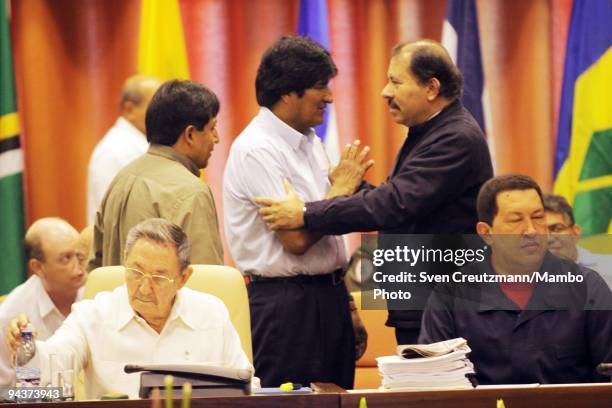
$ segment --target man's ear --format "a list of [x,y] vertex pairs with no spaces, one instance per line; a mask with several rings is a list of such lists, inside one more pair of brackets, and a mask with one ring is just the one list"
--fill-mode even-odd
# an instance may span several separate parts
[[192,266],[188,266],[183,272],[180,276],[180,286],[181,288],[184,286],[191,276],[193,272],[193,268]]
[[582,230],[580,225],[578,224],[574,224],[571,228],[573,235],[578,236],[578,238],[581,234]]
[[440,90],[441,85],[440,81],[436,78],[434,77],[429,80],[427,84],[427,97],[428,101],[432,102],[433,101],[438,97]]
[[490,226],[485,222],[479,221],[476,226],[476,230],[478,234],[487,244],[491,244],[491,226]]
[[42,264],[39,260],[34,258],[30,258],[28,261],[28,268],[32,273],[37,275],[42,278],[41,274],[43,273],[42,270]]
[[292,95],[295,93],[293,92],[292,92],[288,94],[281,95],[280,100],[283,104],[288,105],[290,104],[292,100]]
[[193,125],[189,125],[184,128],[184,129],[180,136],[188,146],[192,144],[194,140],[194,136],[193,134],[196,129]]
[[129,120],[131,122],[133,119],[134,111],[136,107],[136,105],[131,101],[125,101],[122,106],[122,110],[121,111],[123,116]]

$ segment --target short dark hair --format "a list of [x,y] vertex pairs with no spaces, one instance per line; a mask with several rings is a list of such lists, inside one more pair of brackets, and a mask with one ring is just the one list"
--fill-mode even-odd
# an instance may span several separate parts
[[426,83],[433,78],[437,78],[440,83],[439,95],[444,97],[453,99],[461,97],[462,92],[463,78],[461,73],[450,57],[441,45],[431,40],[423,40],[415,43],[402,43],[395,46],[392,50],[392,56],[395,56],[401,52],[405,46],[411,46],[410,71],[421,85]]
[[216,95],[206,87],[196,82],[185,80],[170,80],[161,85],[152,98],[147,110],[145,119],[147,140],[152,143],[170,146],[175,144],[183,131],[189,124],[200,130],[214,117],[218,114],[221,105]]
[[517,174],[509,174],[493,177],[484,183],[479,192],[477,199],[477,212],[479,221],[485,222],[491,226],[494,219],[498,212],[497,199],[498,194],[505,191],[514,190],[526,190],[535,189],[543,202],[543,198],[542,192],[538,184],[529,176]]
[[284,36],[265,51],[258,69],[255,84],[257,101],[260,106],[271,108],[284,95],[295,92],[301,97],[305,90],[312,87],[319,82],[327,82],[337,74],[337,69],[328,51],[310,38],[297,36]]
[[565,198],[559,195],[545,194],[543,197],[543,203],[545,211],[560,213],[568,217],[572,225],[576,224],[572,208]]

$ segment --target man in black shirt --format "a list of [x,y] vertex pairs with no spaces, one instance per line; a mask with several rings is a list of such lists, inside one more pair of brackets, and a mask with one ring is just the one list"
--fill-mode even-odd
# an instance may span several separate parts
[[[393,49],[388,71],[388,82],[382,92],[394,121],[409,128],[407,137],[398,154],[396,162],[386,182],[376,187],[366,183],[353,195],[305,203],[291,191],[285,200],[262,198],[257,200],[264,207],[259,211],[272,229],[292,229],[301,228],[326,234],[343,234],[351,232],[379,231],[383,234],[421,234],[444,233],[450,234],[473,233],[477,221],[476,210],[476,197],[482,184],[493,175],[491,160],[485,137],[472,116],[461,104],[462,77],[445,49],[436,42],[427,40],[396,45]],[[415,343],[419,332],[421,312],[416,310],[392,310],[391,306],[387,324],[396,328],[396,337],[399,344]]]
[[436,287],[423,314],[420,343],[431,343],[459,337],[465,338],[472,351],[469,357],[475,368],[477,382],[481,384],[610,382],[595,371],[599,363],[612,361],[612,293],[598,273],[568,260],[559,258],[548,251],[548,231],[541,189],[531,178],[521,175],[505,175],[493,178],[483,185],[477,200],[479,220],[476,229],[488,247],[484,259],[470,264],[455,274],[450,282]]

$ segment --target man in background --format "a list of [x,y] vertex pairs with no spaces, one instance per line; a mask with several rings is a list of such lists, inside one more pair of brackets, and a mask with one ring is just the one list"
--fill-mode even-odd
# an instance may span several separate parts
[[153,95],[160,85],[160,81],[156,78],[142,75],[136,75],[126,79],[121,93],[120,106],[120,114],[115,123],[98,143],[92,153],[88,168],[87,197],[87,224],[94,224],[95,216],[108,187],[115,176],[123,167],[146,152],[148,144],[145,134],[145,112]]
[[82,265],[85,271],[87,269],[87,265],[88,261],[93,255],[93,237],[94,225],[89,225],[83,228],[79,234],[79,238],[78,249],[80,253],[84,254],[84,258],[82,260]]
[[[581,234],[581,228],[579,224],[576,224],[572,208],[563,196],[546,194],[544,197],[544,206],[546,214],[546,218],[549,234],[549,249],[553,254],[567,259],[594,270],[601,275],[611,288],[612,286],[612,256],[601,254],[595,254],[577,245]],[[612,243],[612,239],[608,241]]]
[[220,104],[215,94],[202,85],[191,81],[172,80],[164,83],[154,95],[146,112],[147,137],[151,145],[147,153],[129,164],[120,171],[111,184],[103,200],[94,226],[94,253],[89,265],[90,270],[102,266],[122,264],[126,235],[132,227],[147,218],[163,218],[179,226],[188,235],[192,248],[192,262],[196,264],[223,264],[223,254],[214,199],[209,186],[199,178],[200,170],[206,167],[215,145],[219,141],[216,126]]
[[[43,218],[34,222],[26,232],[24,246],[28,269],[31,274],[28,280],[13,290],[0,306],[0,327],[5,328],[12,319],[21,314],[27,314],[38,330],[38,338],[43,340],[49,338],[61,325],[70,312],[72,304],[82,298],[82,290],[86,277],[83,261],[86,256],[79,248],[79,233],[65,220],[58,218]],[[0,333],[0,386],[11,386],[14,381],[14,370],[6,345],[6,333],[3,329]]]
[[[388,82],[382,92],[394,121],[408,127],[408,135],[398,154],[395,164],[386,182],[376,187],[366,183],[353,195],[321,200],[300,200],[295,194],[286,200],[265,199],[256,201],[262,204],[261,214],[274,230],[286,230],[301,228],[314,233],[341,234],[351,232],[382,231],[379,235],[381,242],[394,234],[454,234],[473,233],[477,221],[476,210],[476,197],[481,186],[493,174],[491,160],[485,137],[472,116],[463,106],[460,100],[462,89],[462,76],[445,49],[436,42],[425,40],[409,43],[403,43],[394,47],[388,70]],[[407,306],[401,303],[391,304],[387,324],[395,328],[398,344],[413,344],[417,341],[422,312],[429,291],[427,287],[421,287],[417,301],[416,297],[411,300],[410,310],[398,310]]]

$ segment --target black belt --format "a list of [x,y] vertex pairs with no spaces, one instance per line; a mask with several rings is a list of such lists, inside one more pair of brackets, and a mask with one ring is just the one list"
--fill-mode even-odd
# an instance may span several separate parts
[[328,274],[308,275],[300,275],[285,277],[265,277],[257,275],[250,275],[251,282],[282,282],[282,281],[298,283],[309,284],[317,283],[324,284],[330,284],[334,286],[341,284],[343,281],[345,273],[343,269],[338,269],[333,272]]

